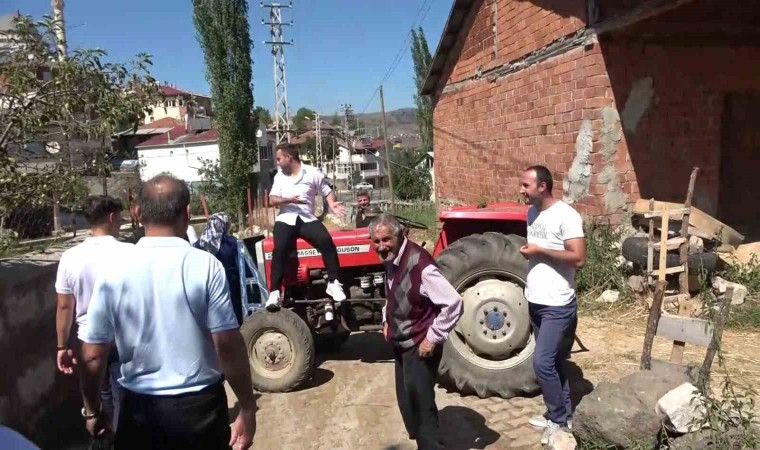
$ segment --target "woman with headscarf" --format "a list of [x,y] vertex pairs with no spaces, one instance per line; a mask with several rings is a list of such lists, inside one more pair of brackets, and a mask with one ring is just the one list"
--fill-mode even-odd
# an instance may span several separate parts
[[208,219],[205,229],[197,241],[195,242],[194,247],[204,250],[214,255],[222,264],[224,268],[228,283],[234,311],[239,324],[242,324],[243,317],[240,278],[239,267],[238,269],[237,240],[229,234],[229,219],[226,213],[214,213]]

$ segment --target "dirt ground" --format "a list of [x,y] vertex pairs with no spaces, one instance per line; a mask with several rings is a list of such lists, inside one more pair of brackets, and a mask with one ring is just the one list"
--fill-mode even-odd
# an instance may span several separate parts
[[[407,439],[395,400],[392,355],[378,333],[359,333],[352,336],[338,353],[321,355],[314,380],[301,391],[284,394],[261,394],[258,398],[257,430],[253,449],[347,449],[412,450],[416,448],[413,441]],[[539,449],[539,432],[527,425],[527,418],[542,411],[541,397],[510,399],[481,399],[471,396],[465,397],[438,387],[437,396],[446,448],[455,450],[474,449]],[[642,347],[645,324],[643,318],[632,319],[624,316],[616,319],[581,318],[577,334],[586,350],[575,344],[571,358],[574,396],[576,403],[600,381],[614,381],[637,370]],[[729,331],[725,333],[724,354],[732,379],[740,385],[756,384],[760,379],[760,341],[758,333]],[[672,343],[656,338],[653,357],[668,359]],[[688,362],[701,363],[705,350],[687,346],[685,357]],[[715,379],[720,380],[725,370],[715,365]],[[230,406],[234,412],[234,395],[229,391]]]

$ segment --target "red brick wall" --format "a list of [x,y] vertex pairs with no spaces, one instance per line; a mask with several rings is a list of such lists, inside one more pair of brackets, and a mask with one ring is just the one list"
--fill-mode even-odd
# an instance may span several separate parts
[[[508,63],[548,44],[560,37],[575,32],[584,25],[585,15],[585,0],[550,0],[536,1],[514,0],[498,0],[496,12],[494,16],[493,0],[484,0],[477,11],[471,27],[466,33],[460,54],[449,81],[456,82],[473,75],[480,66],[484,71],[494,66]],[[493,31],[494,17],[496,21],[496,53],[494,54],[494,43],[495,37]]]
[[[524,168],[534,164],[546,164],[555,174],[555,197],[562,197],[562,183],[576,155],[575,142],[583,119],[590,119],[596,140],[601,126],[601,108],[613,104],[613,96],[600,47],[596,45],[588,51],[580,48],[502,78],[493,83],[483,80],[474,82],[463,89],[441,95],[434,111],[436,156],[435,161],[437,196],[442,199],[452,199],[474,204],[483,200],[513,200],[518,193],[520,177]],[[591,184],[589,197],[580,202],[579,209],[583,214],[600,215],[604,213],[603,186]],[[619,171],[624,182],[626,173],[632,170],[622,147],[618,159]],[[629,180],[623,187],[628,192],[637,195],[635,180]],[[595,143],[596,154],[591,156],[596,168],[604,165]]]

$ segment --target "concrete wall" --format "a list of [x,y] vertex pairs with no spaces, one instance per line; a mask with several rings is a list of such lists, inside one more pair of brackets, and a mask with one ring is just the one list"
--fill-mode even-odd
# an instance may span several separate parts
[[168,172],[175,176],[188,182],[197,182],[202,180],[197,171],[202,165],[199,158],[215,161],[219,160],[219,148],[216,142],[204,144],[181,146],[177,145],[173,146],[147,148],[138,150],[138,158],[141,164],[140,173],[141,180],[147,180],[163,172]]
[[54,282],[58,261],[13,260],[0,262],[0,343],[0,361],[4,362],[0,373],[0,423],[16,430],[29,437],[43,448],[59,448],[62,442],[84,432],[84,426],[78,413],[81,402],[75,377],[61,375],[56,368],[55,296]]

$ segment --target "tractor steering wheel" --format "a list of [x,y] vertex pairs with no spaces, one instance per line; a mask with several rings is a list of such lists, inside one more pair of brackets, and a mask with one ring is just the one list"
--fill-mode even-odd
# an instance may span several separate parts
[[408,229],[419,229],[426,230],[429,228],[426,225],[418,222],[413,221],[397,215],[393,215],[402,225]]

